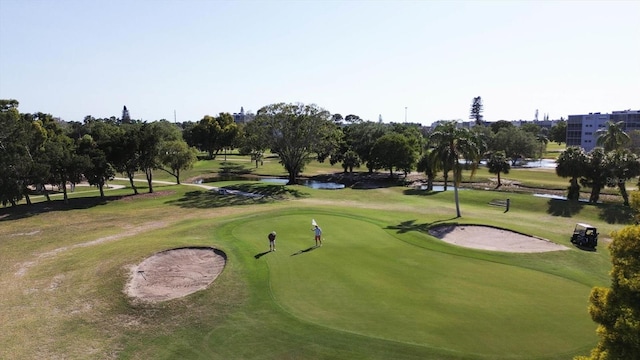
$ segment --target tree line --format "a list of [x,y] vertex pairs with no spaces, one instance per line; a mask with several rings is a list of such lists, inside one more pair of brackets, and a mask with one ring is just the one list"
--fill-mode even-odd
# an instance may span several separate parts
[[3,131],[0,141],[1,167],[0,202],[14,204],[24,198],[30,204],[29,193],[41,193],[48,197],[48,187],[59,186],[67,199],[65,184],[75,184],[83,180],[98,187],[102,197],[104,184],[118,173],[127,177],[135,194],[139,192],[134,182],[135,173],[143,172],[147,179],[149,191],[153,192],[153,170],[162,170],[172,175],[180,182],[180,172],[193,166],[200,152],[212,160],[223,151],[237,149],[254,160],[257,168],[268,151],[276,155],[288,174],[289,183],[293,184],[309,162],[315,160],[340,165],[345,173],[353,173],[354,169],[365,167],[369,173],[386,170],[391,177],[416,170],[425,173],[429,189],[440,172],[447,187],[451,181],[456,192],[464,169],[476,170],[481,159],[485,159],[490,172],[497,175],[500,187],[500,173],[508,173],[511,166],[524,159],[541,158],[548,141],[562,141],[566,123],[560,122],[549,131],[531,123],[518,127],[506,121],[498,121],[488,126],[460,127],[456,121],[442,121],[432,130],[417,124],[386,123],[366,121],[355,115],[333,114],[314,104],[271,104],[260,109],[247,124],[235,124],[232,114],[224,113],[214,116],[205,115],[199,122],[172,123],[162,120],[148,123],[131,119],[125,106],[121,119],[115,117],[99,119],[88,116],[81,122],[57,121],[50,113],[19,114],[17,100],[0,100],[0,119]]

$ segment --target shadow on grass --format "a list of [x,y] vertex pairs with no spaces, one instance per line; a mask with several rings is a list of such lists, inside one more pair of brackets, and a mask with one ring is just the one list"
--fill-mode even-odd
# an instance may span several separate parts
[[577,201],[571,201],[556,199],[550,199],[548,202],[548,206],[547,213],[553,216],[570,217],[580,212],[585,204]]
[[596,247],[587,247],[576,244],[574,244],[575,247],[583,251],[594,252],[598,251],[597,250]]
[[291,256],[294,256],[306,253],[316,249],[319,246],[313,246],[303,250],[299,250],[298,252],[292,254]]
[[634,219],[634,210],[627,206],[622,205],[618,204],[612,204],[610,205],[600,205],[599,218],[605,221],[610,224],[632,224]]
[[442,192],[443,191],[435,191],[431,190],[427,191],[428,190],[422,190],[414,188],[409,188],[411,189],[405,189],[403,192],[404,195],[423,196],[430,196],[438,194]]
[[277,199],[283,199],[288,197],[301,198],[308,197],[309,194],[296,189],[289,188],[283,185],[259,183],[248,183],[246,184],[231,185],[224,187],[225,189],[241,191],[246,193],[259,194],[265,197],[269,197]]
[[255,260],[256,259],[258,259],[265,255],[270,253],[272,251],[267,251],[254,255]]
[[234,175],[240,175],[252,173],[253,169],[249,168],[242,164],[238,164],[227,162],[222,162],[219,173],[223,176]]
[[260,196],[247,196],[240,194],[227,193],[221,194],[216,191],[207,190],[191,191],[186,193],[183,197],[176,200],[167,201],[167,204],[179,206],[183,208],[212,208],[230,206],[248,205],[270,203],[290,197],[300,198],[309,195],[294,189],[290,189],[277,185],[249,184],[238,185],[230,186],[223,188],[229,190],[235,190],[247,193],[255,194]]
[[90,197],[72,198],[68,199],[68,203],[65,203],[63,199],[42,202],[31,204],[33,205],[22,204],[15,206],[3,208],[0,208],[0,221],[9,221],[32,217],[40,214],[59,211],[65,211],[83,209],[88,209],[93,207],[107,204],[112,201],[118,200],[134,196],[135,195],[127,195],[125,196],[106,196],[105,198],[95,197]]
[[416,231],[424,233],[428,233],[428,230],[435,225],[442,226],[443,231],[452,231],[454,226],[458,224],[457,222],[448,222],[457,218],[455,217],[447,219],[439,220],[429,223],[424,223],[420,224],[416,223],[416,220],[410,220],[399,223],[401,224],[387,226],[387,229],[395,230],[399,233],[406,233],[412,231]]

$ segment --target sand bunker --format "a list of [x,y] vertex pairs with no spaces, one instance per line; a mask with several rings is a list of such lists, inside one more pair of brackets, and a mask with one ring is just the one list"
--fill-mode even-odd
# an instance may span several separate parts
[[226,263],[226,255],[222,251],[208,247],[191,247],[167,250],[153,255],[131,269],[130,279],[125,288],[125,292],[131,297],[150,302],[156,302],[179,298],[203,289],[210,285],[222,271]]
[[550,241],[532,236],[525,235],[507,230],[487,226],[471,225],[445,225],[433,227],[429,231],[430,234],[446,242],[460,246],[477,249],[507,252],[529,253],[536,252],[545,252],[563,250],[568,250],[568,247],[554,243]]

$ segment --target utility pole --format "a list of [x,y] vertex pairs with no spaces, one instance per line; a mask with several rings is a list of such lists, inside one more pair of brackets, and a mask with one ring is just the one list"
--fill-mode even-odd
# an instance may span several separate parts
[[405,105],[405,123],[407,123],[407,108]]

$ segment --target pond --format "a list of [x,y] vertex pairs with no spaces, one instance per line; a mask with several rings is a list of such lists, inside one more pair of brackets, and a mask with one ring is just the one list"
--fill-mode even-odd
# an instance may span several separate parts
[[[553,194],[535,193],[532,195],[536,197],[540,197],[547,198],[557,200],[567,200],[567,197],[565,196]],[[589,202],[589,199],[580,199],[577,201],[582,202]]]
[[556,160],[552,159],[539,159],[541,160],[530,161],[520,164],[522,167],[527,168],[556,168],[557,164],[556,165]]
[[[432,191],[435,192],[440,192],[445,191],[445,189],[443,185],[433,185],[432,187]],[[427,185],[422,185],[418,188],[421,190],[427,190]],[[454,189],[453,185],[449,185],[446,191],[453,191]],[[467,190],[463,188],[462,188],[458,188],[458,190]]]
[[[299,184],[315,189],[342,189],[346,186],[343,184],[332,182],[326,182],[311,180],[302,180]],[[270,183],[280,184],[284,185],[288,183],[288,179],[278,178],[263,178],[259,181]]]

